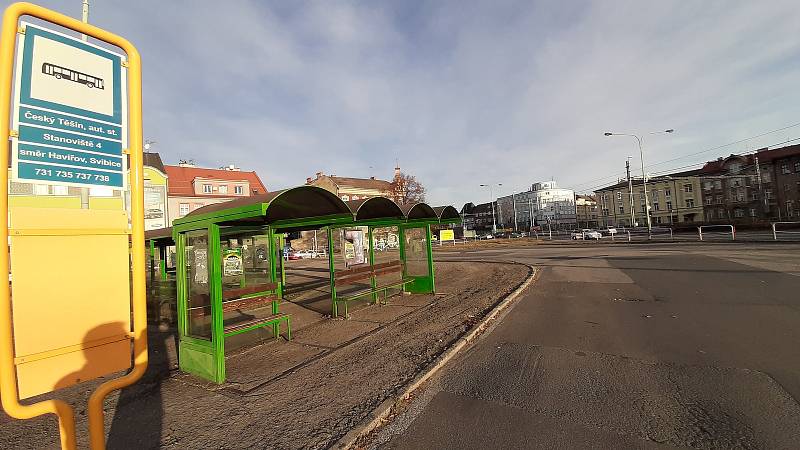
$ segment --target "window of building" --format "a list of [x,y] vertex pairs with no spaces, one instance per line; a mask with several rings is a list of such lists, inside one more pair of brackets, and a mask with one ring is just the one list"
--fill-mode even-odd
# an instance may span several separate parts
[[49,195],[49,186],[47,185],[36,184],[35,186],[34,184],[34,195]]
[[625,206],[621,205],[619,207],[619,212],[620,214],[624,214],[624,207]]
[[736,198],[737,202],[744,202],[745,200],[745,194],[743,190],[739,190],[738,192],[737,190]]
[[754,190],[752,191],[751,192],[751,200],[753,201],[758,200],[758,192]]
[[791,173],[789,169],[789,165],[788,163],[784,163],[782,164],[781,165],[781,173],[783,174],[787,174]]
[[672,211],[672,203],[671,201],[667,201],[666,203],[666,207],[668,211]]
[[655,217],[653,217],[653,221],[657,224],[661,224],[662,222],[662,218],[659,216]]
[[733,186],[736,187],[740,187],[741,185],[741,180],[737,178],[733,180]]
[[722,181],[720,180],[715,180],[715,189],[722,189]]
[[244,186],[238,185],[236,186],[234,186],[234,193],[238,195],[240,195],[244,194]]
[[731,163],[729,167],[729,171],[732,173],[738,173],[741,169],[741,165],[738,163]]
[[179,214],[180,216],[184,216],[188,214],[189,212],[189,204],[187,203],[180,203],[179,206]]
[[734,211],[734,216],[738,218],[744,217],[744,210],[740,209],[741,208],[736,208]]
[[767,188],[764,192],[765,198],[767,199],[771,199],[772,197],[772,191],[768,189]]
[[348,195],[342,195],[341,198],[343,201],[349,201],[349,199],[350,199]]
[[53,194],[63,196],[68,195],[68,187],[66,186],[53,186]]
[[707,205],[711,205],[713,202],[713,197],[709,196],[706,196],[705,199],[705,204]]
[[722,195],[717,195],[716,198],[716,204],[723,204],[724,202],[724,196]]
[[202,185],[203,193],[211,193],[213,192],[211,184],[204,184]]
[[685,184],[684,187],[684,192],[688,193],[692,193],[693,191],[693,186],[690,184]]
[[769,172],[765,171],[762,175],[762,182],[767,183],[771,182],[771,176]]
[[656,211],[660,211],[659,203],[658,202],[654,202],[653,205],[653,210]]
[[788,184],[784,184],[784,191],[788,193],[790,190],[790,185]]
[[717,210],[717,216],[720,220],[721,219],[725,218],[725,210],[721,208]]
[[664,193],[665,197],[670,197],[671,195],[671,189],[668,188],[664,190]]
[[602,215],[604,216],[608,216],[609,214],[609,209],[605,208],[603,208],[602,211]]
[[227,194],[228,192],[228,186],[226,185],[222,185],[218,186],[218,192],[221,194]]
[[709,220],[713,220],[714,218],[714,210],[709,210],[707,214],[707,216]]
[[751,217],[755,217],[756,215],[756,209],[752,208],[750,208],[750,215]]
[[622,200],[622,192],[620,191],[619,190],[616,194],[617,200],[620,201]]
[[646,205],[642,204],[641,207],[641,212],[644,214],[646,214]]
[[800,161],[796,161],[794,164],[794,170],[796,173],[800,173]]
[[694,199],[686,199],[685,202],[687,208],[693,208],[694,206]]
[[652,197],[654,200],[657,199],[659,194],[658,195],[658,190],[653,190],[652,193]]

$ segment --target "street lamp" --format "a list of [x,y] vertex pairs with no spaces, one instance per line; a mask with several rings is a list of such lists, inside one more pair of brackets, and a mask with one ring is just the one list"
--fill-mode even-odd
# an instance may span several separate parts
[[480,184],[481,187],[488,187],[490,192],[490,203],[492,212],[493,230],[493,234],[497,232],[495,213],[494,202],[493,189],[492,191],[493,186],[502,186],[502,183],[498,183],[496,184]]
[[[643,155],[642,137],[633,134],[621,133],[605,132],[604,136],[625,136],[634,137],[637,141],[640,152],[640,156],[643,179],[643,183],[645,202],[645,209],[648,231],[648,235],[650,235],[652,230],[649,199],[647,191],[647,181],[644,164]],[[675,129],[668,129],[663,131],[648,133],[650,134],[673,133]]]

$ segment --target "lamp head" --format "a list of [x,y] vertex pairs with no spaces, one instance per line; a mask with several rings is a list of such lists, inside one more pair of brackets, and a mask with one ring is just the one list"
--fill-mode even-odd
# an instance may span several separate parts
[[605,131],[604,136],[611,136],[614,134],[610,132],[606,132]]

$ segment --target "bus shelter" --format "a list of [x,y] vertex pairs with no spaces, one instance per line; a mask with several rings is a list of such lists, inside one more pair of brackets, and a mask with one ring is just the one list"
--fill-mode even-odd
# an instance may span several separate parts
[[429,225],[440,222],[441,216],[435,209],[423,203],[399,206],[389,199],[380,197],[346,203],[329,191],[313,186],[303,186],[206,206],[174,221],[172,234],[177,248],[177,298],[180,365],[181,369],[218,383],[225,381],[225,342],[235,336],[251,332],[267,333],[276,338],[283,332],[287,339],[291,339],[291,317],[279,310],[286,285],[284,239],[287,233],[324,229],[327,236],[327,252],[331,294],[330,315],[337,318],[341,305],[346,316],[348,302],[363,299],[374,303],[386,300],[393,292],[430,293],[434,292],[434,275]]

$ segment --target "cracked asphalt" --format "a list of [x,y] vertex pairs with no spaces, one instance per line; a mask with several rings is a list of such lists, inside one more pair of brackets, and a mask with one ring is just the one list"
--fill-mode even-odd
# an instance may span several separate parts
[[450,252],[448,258],[504,259],[533,264],[542,269],[541,276],[494,329],[452,363],[398,411],[393,420],[371,436],[364,446],[396,449],[435,448],[727,448],[800,449],[800,246],[793,244],[681,244],[613,246],[583,244]]

